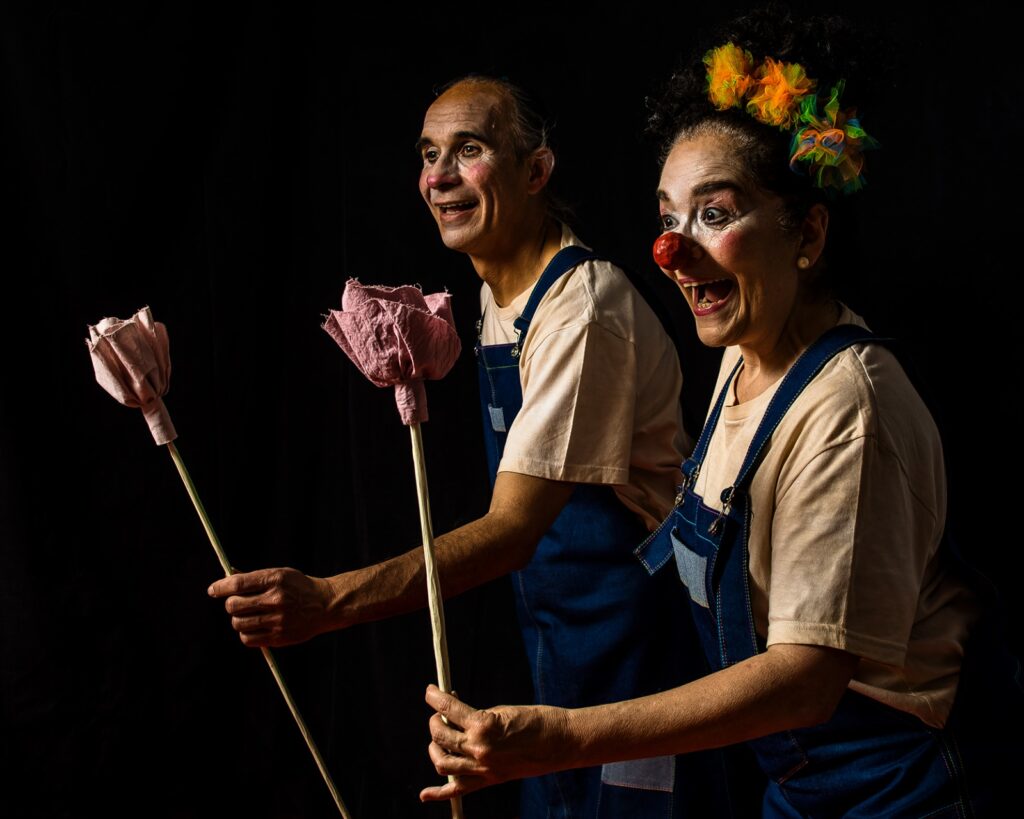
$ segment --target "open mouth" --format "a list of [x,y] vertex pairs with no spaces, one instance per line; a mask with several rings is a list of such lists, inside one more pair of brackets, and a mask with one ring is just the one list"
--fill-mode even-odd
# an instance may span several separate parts
[[465,201],[443,203],[437,206],[441,213],[445,215],[455,214],[467,211],[475,207],[477,203],[476,200],[463,200]]
[[708,312],[728,299],[734,288],[734,282],[728,278],[704,282],[688,282],[682,286],[691,293],[694,309],[700,313]]

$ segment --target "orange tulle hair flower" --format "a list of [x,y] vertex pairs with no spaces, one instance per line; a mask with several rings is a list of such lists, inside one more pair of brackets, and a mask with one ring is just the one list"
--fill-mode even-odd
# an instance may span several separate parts
[[801,100],[814,89],[814,80],[807,77],[802,65],[794,63],[783,63],[767,56],[757,71],[755,88],[746,105],[747,112],[763,123],[786,129],[793,127],[798,115]]
[[710,99],[718,110],[724,110],[741,105],[744,98],[755,81],[752,75],[753,61],[750,52],[742,49],[730,42],[724,45],[708,51],[702,59],[707,68],[708,92]]

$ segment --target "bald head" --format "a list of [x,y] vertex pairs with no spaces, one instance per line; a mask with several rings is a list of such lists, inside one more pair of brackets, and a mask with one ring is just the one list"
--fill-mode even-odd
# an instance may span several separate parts
[[531,104],[526,93],[517,86],[507,81],[495,78],[473,75],[451,82],[439,96],[437,102],[447,98],[463,101],[473,98],[490,105],[491,123],[507,147],[513,151],[517,159],[524,159],[536,150],[548,147],[548,127],[544,119]]
[[475,135],[501,154],[509,153],[519,159],[519,152],[514,144],[510,124],[513,112],[509,97],[499,85],[493,82],[471,79],[458,82],[444,89],[426,111],[426,122],[448,117],[451,111],[472,120],[476,125]]

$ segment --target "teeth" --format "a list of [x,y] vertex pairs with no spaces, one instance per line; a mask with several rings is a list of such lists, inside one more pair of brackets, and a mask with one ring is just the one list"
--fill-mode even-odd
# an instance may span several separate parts
[[705,287],[710,284],[721,281],[727,281],[726,277],[721,279],[699,282],[695,282],[684,284],[683,287],[692,290],[696,289],[695,298],[695,306],[704,309],[712,306],[724,300],[728,295],[722,299],[714,300],[707,295]]
[[462,210],[475,206],[475,201],[465,201],[463,202],[457,202],[445,203],[438,206],[441,211],[446,213],[455,210]]
[[726,278],[722,278],[716,280],[698,281],[680,282],[680,286],[686,289],[693,289],[720,281],[726,281]]

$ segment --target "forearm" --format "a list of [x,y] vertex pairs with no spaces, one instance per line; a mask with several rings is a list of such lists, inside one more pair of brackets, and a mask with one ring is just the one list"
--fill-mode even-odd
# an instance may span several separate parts
[[779,645],[746,661],[673,690],[629,701],[573,710],[546,706],[499,706],[481,711],[429,685],[425,699],[436,711],[430,722],[432,742],[428,750],[439,774],[458,777],[444,786],[423,789],[421,800],[445,799],[506,780],[607,763],[708,749],[826,721],[846,689],[859,658],[845,652],[817,646]]
[[[422,546],[375,566],[326,578],[312,577],[287,566],[234,574],[210,584],[208,595],[226,600],[224,605],[244,645],[255,647],[287,645],[303,641],[317,634],[410,611],[426,604],[426,586]],[[450,596],[502,575],[528,562],[539,540],[563,508],[573,489],[573,485],[514,473],[500,473],[496,481],[490,509],[485,516],[436,539],[435,552],[443,595]]]
[[631,701],[569,711],[565,717],[566,757],[558,767],[580,767],[622,760],[686,752],[723,746],[781,731],[817,724],[829,718],[856,668],[857,658],[840,651],[810,646],[774,646],[769,651],[678,688]]
[[[536,547],[537,537],[493,513],[489,514],[435,539],[434,550],[443,597],[451,597],[525,565]],[[427,604],[423,547],[417,547],[399,556],[362,569],[328,578],[332,591],[332,602],[327,613],[332,629],[380,619],[420,609]]]

